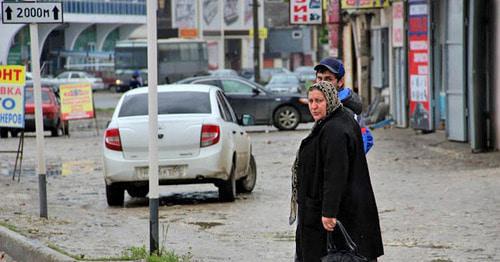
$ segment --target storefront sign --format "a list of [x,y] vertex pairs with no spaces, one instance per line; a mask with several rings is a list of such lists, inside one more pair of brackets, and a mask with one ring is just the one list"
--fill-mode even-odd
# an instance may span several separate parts
[[322,24],[322,0],[290,0],[290,24]]
[[392,31],[393,47],[403,47],[405,34],[404,33],[404,3],[402,2],[394,2],[392,5],[392,16],[393,24]]
[[410,126],[416,129],[431,130],[432,126],[431,122],[432,120],[431,100],[430,95],[429,54],[430,50],[429,46],[428,7],[426,1],[418,0],[409,1],[409,22],[408,37],[409,41],[408,64],[410,103]]
[[344,9],[350,9],[369,8],[379,8],[388,7],[389,5],[389,0],[342,0],[341,4],[341,8]]
[[0,127],[7,127],[24,128],[24,102],[25,98],[24,94],[25,74],[25,66],[8,66],[0,66]]
[[87,83],[81,84],[69,84],[60,86],[60,91],[62,120],[70,120],[81,119],[94,118],[94,114],[92,92],[91,85]]

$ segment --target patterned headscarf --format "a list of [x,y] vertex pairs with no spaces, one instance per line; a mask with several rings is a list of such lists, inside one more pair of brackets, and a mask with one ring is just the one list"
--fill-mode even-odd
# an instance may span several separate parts
[[314,84],[309,88],[309,92],[315,89],[321,91],[324,95],[327,101],[327,115],[328,115],[333,112],[339,107],[341,106],[341,103],[339,98],[338,97],[338,92],[336,87],[331,82],[327,81],[321,81]]
[[[323,93],[327,101],[327,116],[333,112],[338,108],[342,106],[337,94],[337,90],[335,86],[330,82],[324,81],[320,81],[311,86],[308,91],[316,89]],[[297,151],[296,157],[291,169],[292,173],[292,187],[291,206],[289,220],[289,224],[291,225],[295,222],[297,215],[297,199],[298,195],[297,190],[297,173],[299,161],[299,151]],[[324,118],[317,121],[311,131],[315,130],[315,129],[319,122],[321,122]]]

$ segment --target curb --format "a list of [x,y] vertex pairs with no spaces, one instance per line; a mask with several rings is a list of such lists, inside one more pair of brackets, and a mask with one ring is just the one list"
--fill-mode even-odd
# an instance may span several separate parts
[[0,226],[0,250],[5,252],[16,261],[22,261],[57,262],[76,261],[76,260],[68,256],[62,254],[42,244],[40,241],[36,240],[29,239],[17,233]]

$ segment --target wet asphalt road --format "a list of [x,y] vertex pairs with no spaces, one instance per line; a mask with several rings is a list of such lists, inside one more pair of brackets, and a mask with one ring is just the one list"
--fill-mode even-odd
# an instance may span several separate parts
[[[380,261],[500,261],[500,197],[498,190],[500,183],[499,153],[470,155],[467,145],[446,142],[442,132],[428,135],[418,135],[407,129],[374,130],[375,146],[368,156],[369,164],[380,215],[386,254]],[[14,163],[13,155],[0,155],[0,189],[2,196],[0,207],[0,222],[14,226],[24,235],[50,243],[70,254],[87,258],[118,257],[127,247],[149,245],[149,212],[147,198],[127,198],[123,208],[109,208],[106,203],[100,149],[101,137],[95,135],[95,130],[82,128],[82,130],[72,130],[72,137],[46,138],[46,154],[48,170],[48,220],[38,218],[38,182],[35,170],[35,140],[33,136],[26,137],[24,169],[20,182],[13,182],[10,177]],[[294,250],[294,227],[288,225],[290,186],[290,167],[299,142],[308,132],[307,125],[305,129],[289,132],[259,132],[251,134],[258,172],[257,185],[252,194],[239,195],[235,203],[219,203],[216,188],[212,185],[172,186],[161,187],[160,211],[161,244],[179,254],[191,254],[194,261],[292,261]],[[16,148],[17,139],[0,139],[0,148]],[[266,127],[252,129],[273,130]]]

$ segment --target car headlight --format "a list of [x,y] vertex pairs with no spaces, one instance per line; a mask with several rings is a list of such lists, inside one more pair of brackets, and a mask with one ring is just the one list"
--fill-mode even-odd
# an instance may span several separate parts
[[122,84],[122,81],[119,79],[118,78],[115,82],[116,85],[118,85]]
[[306,98],[299,98],[299,102],[303,104],[307,104],[306,105],[308,104],[308,99]]

